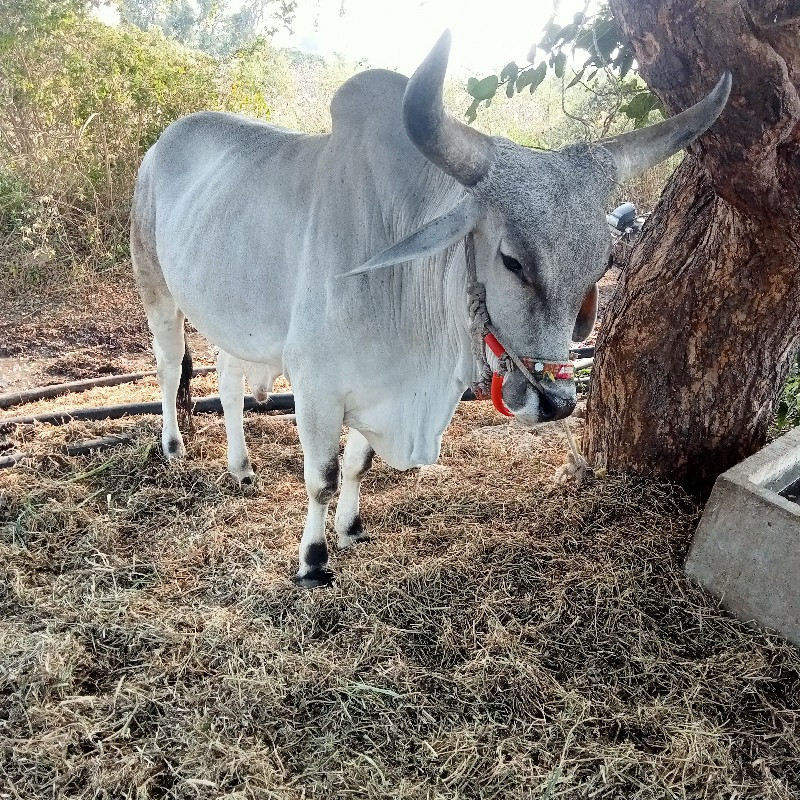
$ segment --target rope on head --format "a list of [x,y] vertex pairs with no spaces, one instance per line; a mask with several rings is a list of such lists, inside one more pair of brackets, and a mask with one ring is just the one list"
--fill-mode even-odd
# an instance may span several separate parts
[[489,396],[489,388],[491,384],[493,371],[486,360],[485,344],[486,336],[490,337],[489,344],[493,338],[496,345],[493,349],[500,363],[500,369],[495,371],[501,376],[516,367],[528,381],[532,385],[542,391],[544,390],[541,380],[524,363],[525,359],[519,357],[503,343],[491,321],[486,305],[486,292],[484,284],[478,281],[474,247],[474,238],[471,232],[466,235],[464,242],[467,271],[467,291],[473,354],[480,368],[480,379],[471,387],[477,398],[482,399]]
[[467,271],[467,285],[469,324],[473,356],[479,367],[480,374],[478,380],[472,384],[472,390],[477,399],[489,399],[493,372],[486,357],[484,338],[489,331],[490,320],[486,306],[486,292],[484,284],[478,281],[475,261],[473,233],[469,232],[466,236],[464,242]]

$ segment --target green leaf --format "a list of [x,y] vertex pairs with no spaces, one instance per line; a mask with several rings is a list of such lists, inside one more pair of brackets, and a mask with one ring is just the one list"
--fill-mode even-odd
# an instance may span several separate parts
[[571,88],[580,82],[585,72],[586,69],[585,65],[580,71],[576,72],[573,78],[567,86],[567,89]]
[[467,84],[467,92],[473,97],[473,92],[479,81],[474,77],[469,77]]
[[592,28],[587,28],[580,31],[576,37],[574,43],[576,47],[591,52],[593,47],[594,33]]
[[578,32],[578,26],[571,23],[562,28],[559,33],[555,43],[563,45],[572,41]]
[[478,100],[487,100],[493,97],[497,89],[499,82],[497,75],[490,75],[473,84],[471,88],[468,83],[468,91],[471,96]]
[[786,424],[789,410],[788,405],[784,400],[779,403],[776,419],[776,423],[779,431],[783,429]]
[[520,73],[515,83],[516,91],[521,92],[524,88],[530,84],[533,77],[534,70],[532,68],[528,68]]
[[593,48],[605,62],[609,61],[613,52],[623,44],[620,31],[613,20],[599,23],[596,28],[596,37],[593,42]]
[[550,50],[555,43],[561,31],[561,26],[555,23],[552,18],[551,18],[544,30],[544,35],[538,46],[540,48],[544,50]]
[[642,91],[634,96],[630,101],[620,107],[620,111],[626,114],[629,118],[634,120],[635,127],[641,127],[645,124],[650,113],[660,105],[658,98],[651,92],[647,91]]
[[543,60],[533,71],[532,79],[529,81],[530,85],[530,93],[533,94],[535,90],[542,82],[546,76],[547,68],[547,64]]
[[563,78],[567,59],[566,54],[562,51],[560,51],[555,55],[553,64],[555,73],[559,79]]
[[465,113],[466,120],[470,124],[475,121],[477,115],[477,111],[480,100],[474,99],[470,105]]
[[515,82],[509,81],[506,86],[506,94],[508,98],[514,97],[515,89]]
[[500,82],[508,81],[512,83],[516,80],[519,74],[519,67],[513,60],[505,66],[501,72],[500,77]]

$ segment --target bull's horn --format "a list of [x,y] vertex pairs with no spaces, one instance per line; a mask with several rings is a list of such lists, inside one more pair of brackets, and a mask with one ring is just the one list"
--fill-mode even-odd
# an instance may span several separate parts
[[681,113],[662,122],[608,139],[601,142],[614,156],[618,168],[617,181],[623,182],[664,160],[689,145],[712,125],[724,108],[730,92],[732,80],[730,72],[726,71],[713,89],[705,98]]
[[494,147],[491,138],[449,116],[443,109],[442,90],[447,66],[451,40],[450,30],[446,30],[408,82],[403,101],[403,115],[406,132],[413,143],[431,162],[465,186],[472,187],[486,174],[492,162]]

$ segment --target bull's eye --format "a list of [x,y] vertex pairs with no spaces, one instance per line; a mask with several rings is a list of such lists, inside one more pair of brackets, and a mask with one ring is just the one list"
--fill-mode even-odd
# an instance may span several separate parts
[[519,261],[512,257],[501,252],[501,256],[504,266],[519,277],[523,277],[523,268]]

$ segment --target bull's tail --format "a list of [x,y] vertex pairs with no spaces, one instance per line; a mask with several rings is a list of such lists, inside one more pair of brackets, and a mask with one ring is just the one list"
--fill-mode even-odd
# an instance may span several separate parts
[[181,368],[181,375],[176,399],[176,403],[179,416],[185,423],[191,427],[193,406],[190,381],[193,373],[193,364],[191,355],[186,337],[184,337],[185,347]]

